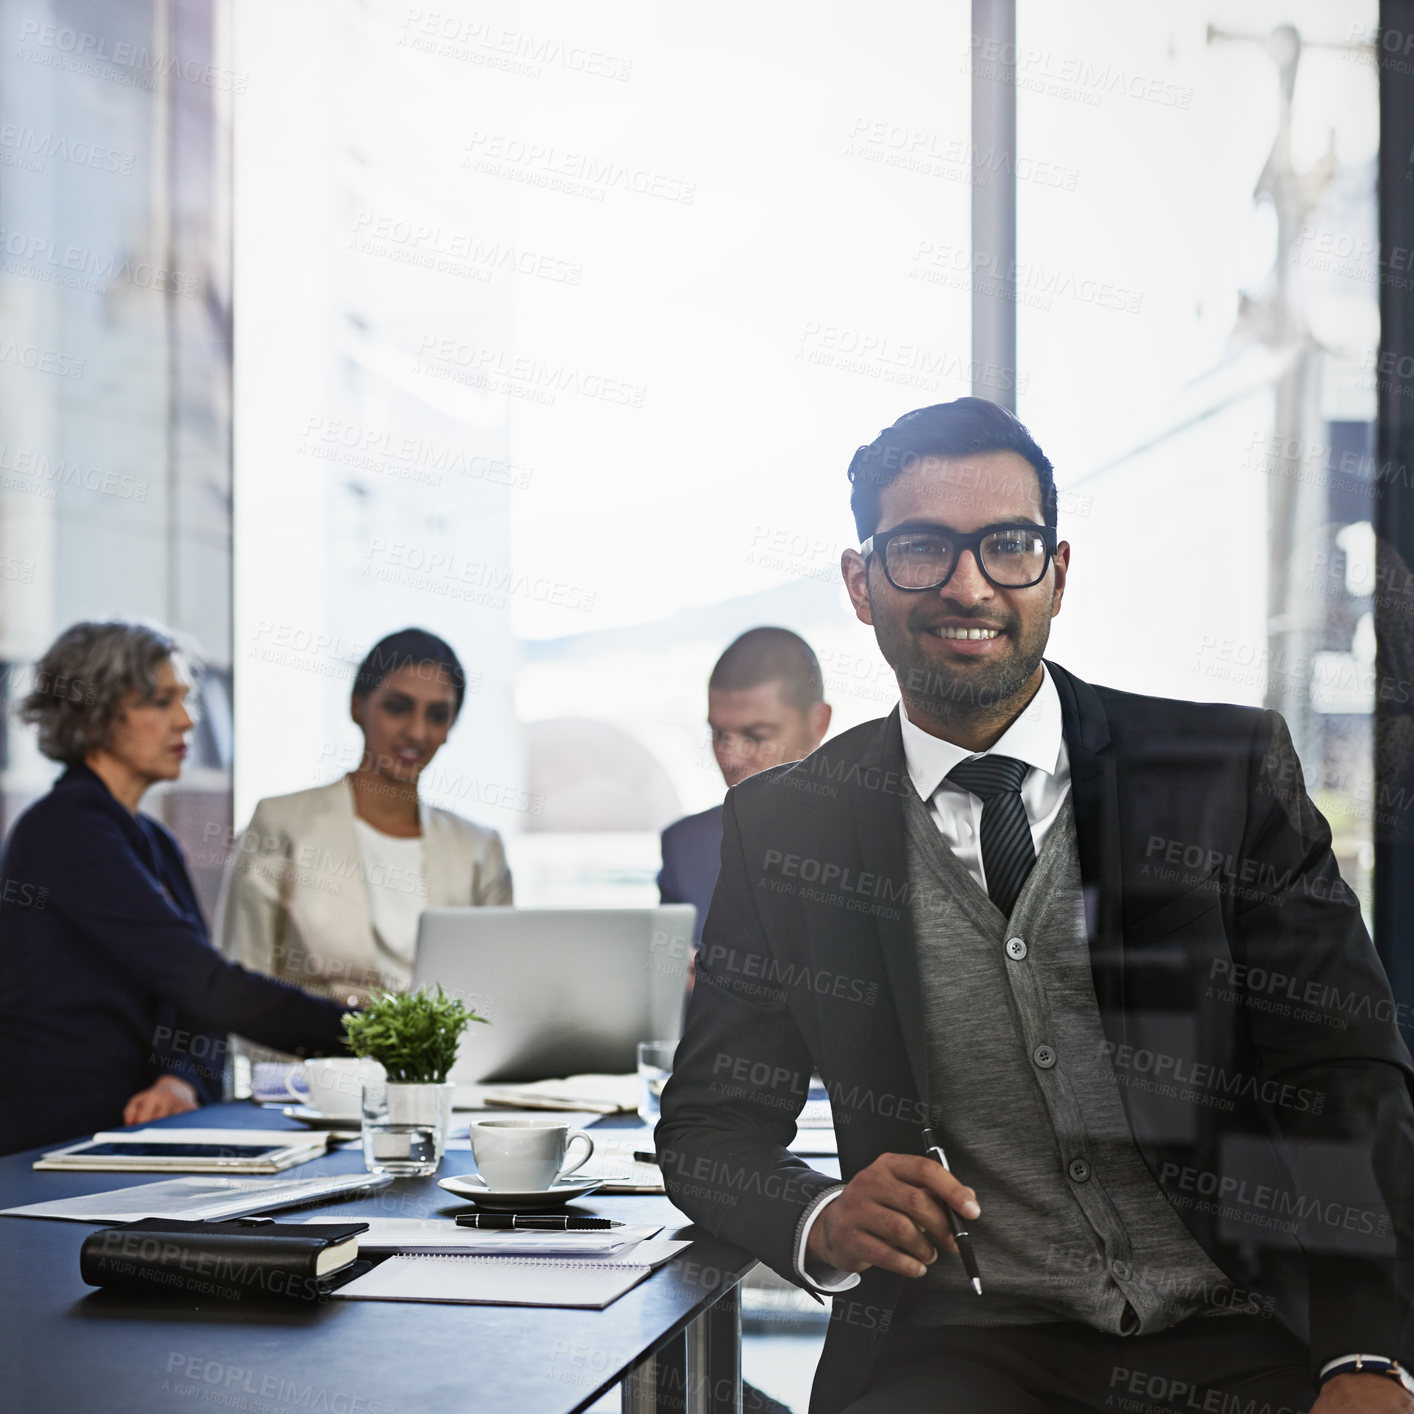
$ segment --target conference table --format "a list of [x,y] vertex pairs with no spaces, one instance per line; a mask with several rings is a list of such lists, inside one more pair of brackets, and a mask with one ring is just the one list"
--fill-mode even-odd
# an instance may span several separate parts
[[[664,1236],[692,1237],[692,1245],[604,1310],[339,1300],[308,1304],[271,1298],[230,1302],[163,1293],[137,1295],[88,1287],[79,1276],[79,1249],[92,1225],[51,1219],[0,1217],[0,1410],[20,1412],[102,1410],[106,1414],[187,1414],[220,1409],[256,1414],[490,1414],[576,1414],[620,1384],[623,1414],[737,1414],[741,1407],[739,1282],[756,1264],[752,1257],[696,1228],[662,1195],[590,1195],[573,1203],[571,1211],[665,1226]],[[146,1181],[137,1174],[33,1172],[39,1150],[0,1157],[0,1208],[98,1192]],[[422,1217],[472,1210],[428,1179],[399,1179],[378,1194],[296,1210],[293,1216]],[[165,1127],[300,1128],[277,1112],[238,1101],[161,1121]],[[289,1176],[363,1171],[362,1153],[344,1148],[284,1172]],[[473,1171],[469,1150],[448,1149],[441,1176]]]

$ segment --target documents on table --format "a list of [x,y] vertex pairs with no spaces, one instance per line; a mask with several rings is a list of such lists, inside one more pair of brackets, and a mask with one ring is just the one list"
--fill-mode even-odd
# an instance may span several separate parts
[[390,1186],[393,1180],[388,1176],[360,1173],[273,1179],[205,1177],[176,1178],[0,1210],[0,1215],[53,1218],[92,1223],[114,1223],[149,1217],[191,1220],[215,1220],[249,1215],[333,1199],[352,1199]]
[[335,1298],[446,1303],[538,1306],[584,1309],[603,1309],[691,1244],[687,1240],[650,1239],[620,1255],[596,1259],[462,1255],[396,1255],[332,1293]]
[[832,1157],[838,1154],[838,1140],[834,1128],[802,1128],[787,1147],[791,1153],[801,1157]]
[[638,1153],[653,1152],[652,1129],[607,1129],[595,1128],[592,1134],[595,1144],[595,1157],[611,1161],[614,1168],[626,1171],[624,1179],[606,1182],[596,1191],[601,1194],[661,1194],[666,1191],[661,1170],[657,1163],[635,1158]]
[[626,1075],[584,1074],[535,1082],[486,1086],[482,1098],[487,1106],[560,1111],[584,1110],[601,1115],[635,1112],[638,1105],[638,1076],[632,1073]]
[[[637,1156],[655,1153],[654,1132],[651,1127],[609,1128],[597,1125],[590,1130],[595,1143],[595,1159],[611,1163],[614,1168],[628,1170],[624,1180],[607,1182],[597,1190],[600,1194],[654,1194],[666,1192],[660,1165]],[[787,1147],[798,1157],[834,1157],[839,1153],[836,1131],[829,1124],[828,1101],[826,1110],[801,1115],[796,1136]]]
[[[458,1226],[449,1218],[420,1218],[409,1219],[369,1217],[367,1229],[360,1237],[360,1249],[366,1252],[395,1252],[421,1255],[455,1253],[516,1256],[616,1256],[652,1238],[661,1230],[661,1225],[625,1226],[608,1231],[484,1231]],[[305,1219],[306,1225],[344,1222],[345,1218],[313,1216]]]
[[796,1119],[797,1133],[795,1138],[788,1146],[791,1152],[803,1157],[834,1156],[838,1154],[838,1141],[835,1131],[832,1105],[823,1086],[813,1080],[809,1096]]

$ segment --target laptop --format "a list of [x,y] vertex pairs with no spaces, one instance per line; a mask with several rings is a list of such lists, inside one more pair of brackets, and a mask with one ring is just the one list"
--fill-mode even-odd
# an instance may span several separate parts
[[530,1081],[587,1073],[634,1073],[637,1042],[680,1036],[696,909],[690,904],[673,904],[637,909],[544,909],[497,907],[430,909],[421,914],[412,983],[414,989],[440,984],[490,1023],[472,1023],[464,1033],[450,1078],[459,1086],[453,1103],[463,1107],[474,1102],[473,1086],[488,1082]]

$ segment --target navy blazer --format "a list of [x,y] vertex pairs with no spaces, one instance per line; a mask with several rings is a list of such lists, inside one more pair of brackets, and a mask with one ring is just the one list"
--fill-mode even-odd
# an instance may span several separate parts
[[220,1098],[227,1031],[284,1051],[316,1053],[342,1050],[341,1006],[226,962],[211,945],[179,847],[171,834],[154,819],[127,811],[92,770],[80,765],[69,768],[48,794],[20,816],[0,859],[0,1153],[120,1126],[126,1100],[169,1072],[191,1081],[204,1101]]
[[661,903],[689,903],[695,905],[694,942],[700,941],[708,909],[719,873],[722,835],[723,805],[717,805],[703,812],[680,819],[663,831],[661,839],[662,868],[658,877]]
[[[1130,1128],[1158,1186],[1200,1243],[1236,1285],[1272,1299],[1276,1315],[1309,1342],[1313,1366],[1362,1349],[1414,1361],[1414,1070],[1384,973],[1330,849],[1330,831],[1308,798],[1285,723],[1272,711],[1137,696],[1088,684],[1048,662],[1060,694],[1096,999]],[[806,1206],[834,1182],[788,1152],[813,1070],[822,1075],[832,1102],[845,1180],[886,1152],[917,1153],[930,1111],[926,1036],[912,910],[950,910],[944,891],[915,895],[906,855],[901,793],[910,790],[897,713],[846,732],[799,763],[771,769],[736,786],[726,798],[721,875],[699,956],[686,1027],[663,1099],[656,1141],[670,1198],[696,1222],[794,1280],[794,1234]],[[906,1280],[876,1267],[837,1299],[811,1401],[812,1414],[834,1414],[859,1394]]]

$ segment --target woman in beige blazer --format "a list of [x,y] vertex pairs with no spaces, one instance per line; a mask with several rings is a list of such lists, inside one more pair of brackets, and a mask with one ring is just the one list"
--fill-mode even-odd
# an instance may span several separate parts
[[418,915],[427,907],[512,904],[512,884],[499,834],[418,800],[418,778],[443,744],[462,705],[466,677],[451,647],[431,633],[407,628],[378,642],[360,666],[352,692],[351,713],[364,735],[364,751],[358,769],[327,785],[260,801],[228,864],[217,912],[217,936],[226,955],[250,968],[356,1006],[377,990],[405,990],[410,983]]

